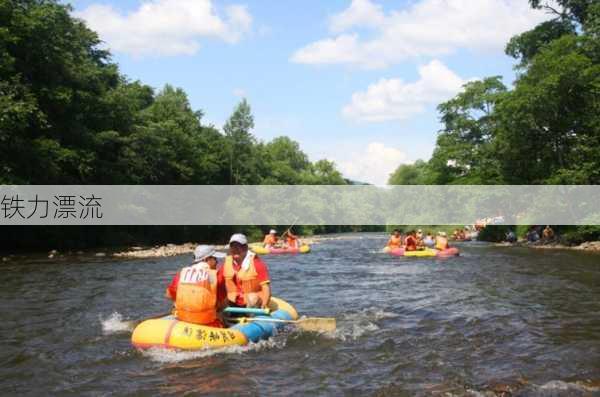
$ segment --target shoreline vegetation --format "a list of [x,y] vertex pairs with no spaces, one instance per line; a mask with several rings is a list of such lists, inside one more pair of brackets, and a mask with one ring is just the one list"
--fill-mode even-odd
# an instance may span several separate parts
[[[193,254],[195,247],[200,244],[211,244],[204,242],[188,242],[180,244],[169,243],[164,245],[146,246],[132,246],[113,251],[109,250],[65,251],[52,250],[46,253],[24,254],[8,254],[0,257],[0,262],[5,263],[26,258],[31,258],[46,262],[57,262],[75,258],[96,259],[103,259],[110,258],[114,259],[131,260],[163,258]],[[564,250],[600,253],[600,241],[590,241],[575,245],[570,245],[554,241],[548,242],[539,241],[534,243],[524,240],[520,240],[514,243],[506,242],[485,242],[497,247],[518,248],[527,248],[541,250]],[[301,238],[301,242],[313,246],[327,241],[353,239],[357,237],[350,232],[336,235],[317,235]],[[223,252],[227,251],[227,245],[219,244],[212,244],[219,251]],[[260,243],[258,240],[253,243]],[[456,241],[450,243],[456,244]]]
[[[209,244],[215,246],[216,249],[223,252],[227,250],[227,245],[219,244],[213,244],[206,242],[185,242],[187,243],[176,244],[170,243],[161,245],[147,246],[132,246],[115,250],[109,249],[104,250],[68,251],[60,251],[53,249],[46,253],[16,254],[10,254],[0,255],[0,262],[4,263],[25,258],[31,258],[43,261],[60,261],[75,258],[84,258],[88,259],[95,258],[108,258],[128,260],[158,258],[162,258],[193,254],[195,247],[200,244]],[[337,234],[339,235],[318,235],[299,238],[304,243],[313,246],[325,241],[350,239],[355,237]],[[256,241],[253,243],[260,243],[260,241]]]

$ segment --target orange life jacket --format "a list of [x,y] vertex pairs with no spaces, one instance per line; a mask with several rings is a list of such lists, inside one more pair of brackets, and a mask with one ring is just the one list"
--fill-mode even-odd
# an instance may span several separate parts
[[277,236],[270,234],[268,235],[266,235],[264,239],[264,244],[267,245],[274,245],[276,244],[278,239]]
[[393,249],[398,248],[400,248],[402,245],[402,240],[401,236],[395,237],[397,236],[391,236],[388,242],[388,247]]
[[287,239],[287,245],[291,248],[297,248],[298,246],[298,240],[296,237],[292,237],[288,236]]
[[444,237],[438,236],[436,239],[435,248],[439,250],[444,250],[449,248],[448,241],[448,239]]
[[180,320],[197,324],[208,324],[214,322],[217,318],[217,312],[216,308],[217,298],[217,275],[215,270],[211,270],[206,263],[200,263],[182,269],[180,272],[175,304],[176,312],[176,317]]
[[[246,299],[247,294],[260,292],[262,290],[254,263],[254,256],[251,257],[249,267],[245,270],[241,268],[236,271],[233,265],[233,256],[227,256],[224,265],[223,272],[228,300],[232,302],[236,302],[238,296],[241,295],[244,297],[244,301],[248,301]],[[241,291],[239,291],[236,283],[233,279],[235,275],[241,285]],[[249,251],[246,255],[252,255]]]

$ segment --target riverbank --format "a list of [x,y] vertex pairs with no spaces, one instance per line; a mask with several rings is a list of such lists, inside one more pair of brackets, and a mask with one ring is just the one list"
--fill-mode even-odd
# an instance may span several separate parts
[[[128,258],[135,259],[168,257],[189,254],[193,254],[195,247],[199,244],[208,244],[206,243],[190,243],[178,244],[169,244],[161,246],[157,246],[150,248],[136,247],[132,247],[124,251],[112,253],[112,256],[118,258]],[[357,237],[347,236],[319,236],[304,237],[300,237],[301,242],[312,246],[324,241],[339,240],[354,238]],[[219,251],[227,251],[227,245],[218,245],[212,244]]]
[[[148,246],[133,246],[119,250],[103,249],[88,251],[65,251],[51,250],[46,253],[18,254],[7,254],[0,256],[0,263],[12,262],[27,259],[25,258],[33,259],[40,262],[57,262],[67,260],[71,258],[77,258],[83,260],[91,260],[103,258],[128,259],[134,260],[139,259],[160,258],[177,256],[182,255],[191,255],[198,244],[209,244],[214,246],[219,251],[225,252],[228,246],[203,242],[189,242],[181,244],[174,244],[170,243],[162,245]],[[301,237],[301,242],[312,246],[324,241],[352,239],[357,237],[351,235],[318,235],[307,237]]]
[[545,243],[538,242],[532,243],[525,241],[519,241],[515,243],[504,242],[500,243],[496,243],[495,246],[506,247],[524,247],[543,250],[575,250],[591,252],[600,252],[600,241],[595,241],[585,242],[579,245],[571,246],[555,242]]

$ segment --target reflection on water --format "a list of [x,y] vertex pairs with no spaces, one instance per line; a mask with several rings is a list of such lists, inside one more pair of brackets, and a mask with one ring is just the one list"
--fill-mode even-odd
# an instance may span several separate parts
[[379,252],[387,236],[367,234],[321,243],[309,255],[264,257],[269,265],[275,294],[293,303],[302,315],[337,317],[338,329],[334,335],[319,335],[291,329],[259,344],[216,351],[179,352],[160,350],[138,352],[129,346],[130,329],[137,320],[166,311],[170,305],[161,297],[165,287],[178,268],[186,263],[186,257],[119,262],[115,261],[49,264],[38,261],[0,264],[0,296],[2,300],[0,333],[4,345],[0,353],[0,389],[6,394],[103,394],[180,395],[186,393],[216,395],[495,395],[600,395],[600,256],[577,252],[498,248],[479,243],[463,244],[461,257],[446,259],[392,257]]

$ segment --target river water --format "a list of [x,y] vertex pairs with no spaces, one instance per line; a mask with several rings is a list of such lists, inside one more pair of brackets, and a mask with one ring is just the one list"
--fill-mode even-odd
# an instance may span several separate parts
[[502,248],[480,243],[461,244],[462,256],[443,260],[392,257],[379,252],[387,237],[381,234],[357,234],[321,242],[309,255],[264,257],[270,270],[274,294],[293,303],[301,314],[312,316],[335,316],[338,320],[338,331],[331,336],[288,330],[261,344],[215,351],[181,352],[158,350],[140,352],[130,347],[131,321],[167,311],[170,304],[161,296],[170,279],[188,258],[182,257],[128,261],[92,260],[65,260],[55,263],[32,260],[0,264],[1,303],[0,395],[311,395],[458,395],[533,395],[537,396],[600,395],[600,255],[566,251],[543,251],[520,248]]

